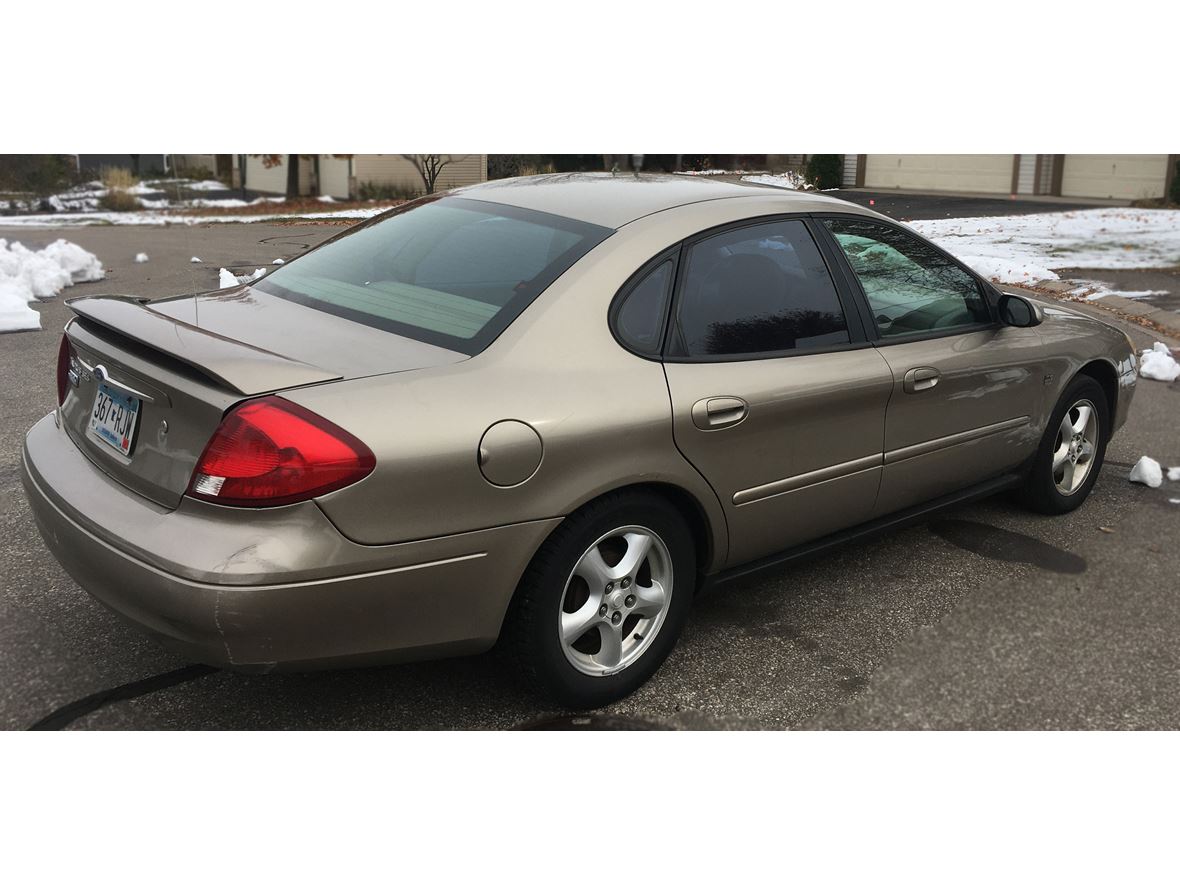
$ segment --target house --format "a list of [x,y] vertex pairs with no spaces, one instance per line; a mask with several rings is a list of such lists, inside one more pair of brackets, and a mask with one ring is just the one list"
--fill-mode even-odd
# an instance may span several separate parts
[[1180,155],[1149,154],[1098,155],[1094,154],[849,154],[844,156],[843,186],[871,189],[899,189],[1007,195],[1012,194],[1047,195],[1080,198],[1110,198],[1128,200],[1164,197],[1171,185]]
[[[299,155],[299,194],[305,195],[329,196],[340,199],[358,198],[363,189],[382,188],[389,194],[416,195],[426,192],[424,182],[412,162],[401,155],[332,154],[313,155]],[[288,166],[290,155],[233,155],[232,168],[233,186],[260,193],[281,195],[287,192]],[[439,173],[435,186],[436,192],[487,180],[487,154],[442,154],[443,158],[453,158]],[[278,158],[278,165],[267,165],[268,158]]]

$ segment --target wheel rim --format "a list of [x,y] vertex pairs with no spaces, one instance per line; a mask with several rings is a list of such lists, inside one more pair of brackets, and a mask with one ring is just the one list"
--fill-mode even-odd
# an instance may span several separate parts
[[603,535],[582,554],[566,581],[557,627],[559,639],[567,660],[580,672],[592,676],[608,676],[623,670],[640,658],[651,645],[666,617],[673,587],[673,570],[668,548],[659,536],[647,528],[632,525],[615,529]]
[[1082,398],[1067,410],[1058,429],[1053,455],[1052,466],[1053,479],[1058,492],[1067,496],[1074,494],[1082,487],[1090,473],[1094,463],[1099,439],[1099,429],[1097,411],[1092,402]]

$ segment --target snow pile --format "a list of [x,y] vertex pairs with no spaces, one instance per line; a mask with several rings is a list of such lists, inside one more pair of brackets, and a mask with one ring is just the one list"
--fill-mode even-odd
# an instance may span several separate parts
[[1130,471],[1129,477],[1130,481],[1144,484],[1151,488],[1158,488],[1162,483],[1162,469],[1160,463],[1154,459],[1143,455]]
[[283,258],[277,258],[271,263],[274,265],[280,265],[285,263]]
[[742,181],[751,183],[768,185],[787,189],[800,190],[808,190],[813,189],[800,174],[789,171],[777,175],[765,174],[742,175]]
[[190,263],[202,263],[202,259],[196,256],[194,256],[190,258]]
[[228,288],[248,283],[261,277],[266,273],[266,269],[261,267],[257,268],[252,274],[247,274],[238,276],[228,269],[223,267],[219,271],[219,288]]
[[1170,383],[1180,377],[1180,365],[1174,357],[1167,345],[1160,342],[1155,342],[1152,349],[1143,351],[1140,357],[1140,367],[1139,372],[1141,377],[1162,381]]
[[141,252],[136,254],[134,259],[135,263],[144,263],[148,262],[149,256],[145,253]]
[[1078,267],[1117,269],[1164,267],[1174,265],[1180,250],[1180,211],[1161,209],[1100,208],[1087,210],[1026,215],[910,221],[910,226],[984,275],[1000,283],[1022,283],[1058,279],[1056,269]]
[[1180,481],[1180,467],[1169,467],[1167,470],[1167,477],[1169,481]]
[[9,243],[0,237],[0,332],[40,329],[40,316],[28,306],[32,301],[53,298],[64,288],[79,282],[101,279],[105,274],[102,265],[95,256],[75,244],[60,239],[38,251],[31,251],[18,242]]

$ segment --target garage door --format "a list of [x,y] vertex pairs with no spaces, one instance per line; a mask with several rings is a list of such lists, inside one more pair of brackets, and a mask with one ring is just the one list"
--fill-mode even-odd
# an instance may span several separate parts
[[919,190],[975,192],[1009,194],[1012,186],[1013,154],[892,155],[869,154],[866,161],[865,188],[899,188]]
[[1061,192],[1062,196],[1133,199],[1163,196],[1166,176],[1167,155],[1132,154],[1128,155],[1065,155]]

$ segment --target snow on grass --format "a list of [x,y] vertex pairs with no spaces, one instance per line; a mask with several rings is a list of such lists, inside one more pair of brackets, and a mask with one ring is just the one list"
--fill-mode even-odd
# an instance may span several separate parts
[[197,182],[193,182],[185,184],[186,188],[193,191],[207,191],[230,190],[222,182],[215,180],[204,180]]
[[[244,215],[178,215],[152,211],[70,213],[37,215],[7,216],[0,218],[0,227],[63,228],[96,225],[110,225],[114,226],[135,225],[153,226],[180,225],[189,226],[216,223],[249,223],[291,219],[313,220],[330,219],[367,219],[387,211],[390,206],[381,206],[318,212],[293,211]],[[210,201],[210,205],[226,206],[224,201]],[[283,197],[273,201],[265,198],[266,202],[284,202]]]
[[1132,468],[1128,477],[1131,482],[1141,483],[1151,488],[1158,488],[1162,483],[1162,469],[1160,463],[1151,457],[1144,455],[1139,460]]
[[1101,208],[1075,211],[1013,216],[908,221],[910,226],[984,275],[999,283],[1025,283],[1058,279],[1057,269],[1074,267],[1112,269],[1165,267],[1180,263],[1180,211],[1159,209]]
[[738,174],[761,175],[770,173],[763,171],[757,171],[741,172],[736,170],[714,169],[708,169],[704,170],[686,170],[675,173],[680,175],[693,176],[733,175]]
[[149,260],[149,256],[145,253],[141,252],[136,254],[134,259],[135,263],[147,263]]
[[1140,364],[1139,373],[1141,377],[1170,383],[1180,378],[1180,363],[1176,360],[1168,346],[1160,342],[1154,342],[1152,349],[1144,350],[1140,356]]
[[18,242],[10,243],[0,237],[0,332],[40,329],[40,315],[28,306],[31,302],[55,297],[61,290],[78,282],[102,279],[106,272],[97,257],[76,245],[60,239],[38,251],[29,250]]
[[800,174],[789,171],[777,175],[767,174],[747,174],[742,176],[742,181],[751,183],[760,184],[795,190],[804,190],[813,189]]

